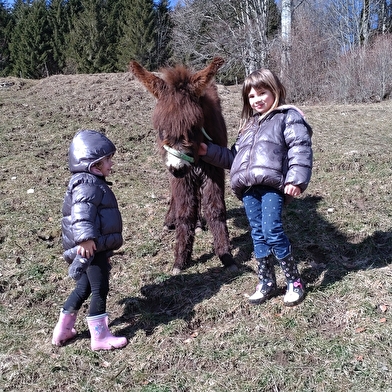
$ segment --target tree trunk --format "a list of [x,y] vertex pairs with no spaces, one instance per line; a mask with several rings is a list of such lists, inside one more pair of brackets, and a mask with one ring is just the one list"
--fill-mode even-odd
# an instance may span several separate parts
[[283,79],[287,76],[287,72],[290,64],[291,44],[291,29],[292,7],[292,0],[282,0],[281,26],[282,34],[282,43],[281,66],[281,78]]

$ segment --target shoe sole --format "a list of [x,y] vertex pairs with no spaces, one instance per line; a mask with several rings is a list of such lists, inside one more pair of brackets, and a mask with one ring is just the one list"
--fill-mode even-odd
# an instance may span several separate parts
[[253,300],[249,299],[248,300],[249,303],[253,305],[259,305],[265,302],[269,299],[273,297],[275,295],[276,291],[272,292],[262,298]]
[[305,294],[304,296],[300,298],[296,301],[292,302],[284,302],[284,305],[288,307],[293,307],[300,304],[301,303],[302,303],[305,298]]

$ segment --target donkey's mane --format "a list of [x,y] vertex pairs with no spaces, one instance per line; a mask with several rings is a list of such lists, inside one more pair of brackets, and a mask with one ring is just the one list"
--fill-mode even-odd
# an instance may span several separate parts
[[162,128],[171,129],[171,136],[178,138],[184,135],[184,130],[189,130],[195,127],[201,129],[203,126],[203,115],[200,104],[204,100],[212,94],[215,95],[214,90],[207,88],[204,96],[198,98],[195,94],[194,86],[192,82],[192,75],[191,71],[183,66],[177,66],[172,68],[165,68],[161,70],[162,78],[166,83],[167,91],[163,94],[156,107],[154,112],[153,119],[154,127],[157,129]]

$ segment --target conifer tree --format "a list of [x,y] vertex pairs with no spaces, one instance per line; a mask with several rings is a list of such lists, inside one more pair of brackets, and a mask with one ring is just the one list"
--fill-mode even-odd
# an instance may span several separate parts
[[10,31],[12,28],[12,18],[10,12],[6,7],[3,1],[0,1],[0,76],[6,76],[9,71],[10,65],[9,43],[10,37]]
[[10,53],[12,64],[12,73],[16,76],[27,78],[41,78],[50,74],[51,54],[50,39],[51,31],[48,23],[46,5],[46,0],[34,0],[30,2],[25,2],[19,0],[14,4],[15,26],[12,32],[10,46]]
[[107,31],[106,37],[107,41],[107,58],[108,68],[112,71],[118,71],[118,50],[119,42],[121,38],[122,31],[121,27],[122,23],[122,19],[124,12],[124,4],[123,0],[108,0],[107,3],[106,21]]
[[109,68],[106,60],[108,47],[108,43],[105,35],[107,31],[105,22],[106,4],[106,0],[82,0],[80,3],[82,7],[81,11],[72,17],[71,30],[69,36],[69,49],[68,60],[74,62],[77,72],[86,73],[107,72]]
[[51,67],[53,73],[60,73],[64,70],[66,63],[66,39],[68,32],[68,27],[66,11],[66,0],[52,0],[49,5],[48,12],[48,21],[51,28],[52,33],[50,41],[51,46],[53,63]]
[[122,36],[119,43],[118,68],[121,70],[126,70],[129,62],[131,59],[139,62],[149,70],[155,70],[157,64],[155,56],[156,52],[154,8],[153,0],[124,0],[124,17],[122,21]]

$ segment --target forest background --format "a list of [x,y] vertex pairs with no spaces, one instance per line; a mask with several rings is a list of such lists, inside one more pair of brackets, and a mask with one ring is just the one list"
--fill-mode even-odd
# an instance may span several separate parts
[[281,76],[287,88],[290,101],[307,103],[328,102],[376,102],[390,98],[392,86],[392,0],[280,0],[185,0],[174,2],[162,0],[17,0],[13,2],[0,1],[0,76],[14,76],[22,78],[38,79],[58,74],[74,74],[113,73],[126,71],[130,60],[135,59],[152,71],[180,62],[199,69],[215,56],[223,56],[226,62],[217,82],[227,85],[241,83],[245,75],[260,67],[268,67]]

